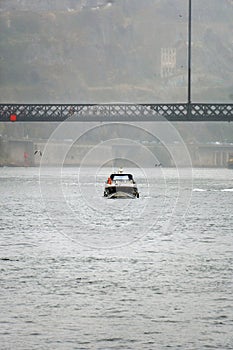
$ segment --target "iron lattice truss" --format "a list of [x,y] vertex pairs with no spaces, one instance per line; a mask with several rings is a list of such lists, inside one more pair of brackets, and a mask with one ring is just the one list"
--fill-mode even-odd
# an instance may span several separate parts
[[16,121],[23,122],[48,122],[75,121],[142,121],[159,121],[163,120],[188,122],[189,121],[233,121],[233,104],[217,104],[203,103],[163,104],[158,104],[0,104],[0,122]]

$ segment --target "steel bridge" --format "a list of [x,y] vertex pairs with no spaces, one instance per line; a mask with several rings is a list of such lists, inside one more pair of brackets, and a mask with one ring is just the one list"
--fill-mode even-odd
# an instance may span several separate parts
[[73,121],[81,122],[90,121],[110,122],[125,121],[158,121],[183,122],[206,121],[212,122],[233,121],[233,104],[221,103],[181,103],[135,104],[121,104],[115,103],[113,104],[0,104],[0,122],[52,122]]

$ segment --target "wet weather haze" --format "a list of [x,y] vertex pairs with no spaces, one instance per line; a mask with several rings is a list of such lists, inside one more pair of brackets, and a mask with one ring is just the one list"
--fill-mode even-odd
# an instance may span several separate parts
[[[185,102],[187,98],[187,43],[188,1],[184,0],[69,0],[1,0],[0,5],[1,54],[0,61],[1,74],[0,87],[0,102],[25,103],[57,103],[152,102]],[[193,4],[192,17],[192,100],[204,102],[229,102],[233,100],[232,82],[233,68],[232,54],[233,4],[231,0],[194,0]]]
[[[1,199],[0,224],[0,349],[5,350],[49,349],[64,350],[211,350],[233,350],[232,274],[233,258],[232,228],[233,158],[233,123],[228,121],[233,119],[233,0],[0,0],[0,191]],[[184,105],[188,107],[195,105],[196,111],[208,121],[171,122],[163,113],[192,115],[192,109],[182,109]],[[148,112],[161,117],[159,121],[143,119],[145,104]],[[135,119],[131,121],[124,108],[128,102]],[[85,119],[91,104],[92,121]],[[217,121],[209,122],[213,113]],[[70,117],[58,122],[63,115]],[[22,119],[28,113],[30,120]],[[39,119],[49,115],[51,119]]]

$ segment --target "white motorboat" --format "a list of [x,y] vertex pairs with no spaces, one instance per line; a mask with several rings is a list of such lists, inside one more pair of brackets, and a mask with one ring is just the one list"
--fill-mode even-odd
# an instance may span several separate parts
[[112,173],[108,178],[105,185],[104,192],[104,197],[111,198],[139,198],[139,194],[137,186],[132,174],[128,173],[122,173],[124,172],[120,169],[118,173]]

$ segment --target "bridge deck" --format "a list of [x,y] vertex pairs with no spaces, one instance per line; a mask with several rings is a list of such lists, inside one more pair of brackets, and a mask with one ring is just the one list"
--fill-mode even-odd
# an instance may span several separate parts
[[223,104],[197,103],[179,103],[139,104],[119,104],[114,104],[0,104],[0,122],[16,121],[23,122],[60,122],[66,120],[77,121],[154,121],[159,121],[163,120],[188,122],[199,121],[233,121],[233,104],[221,103]]

